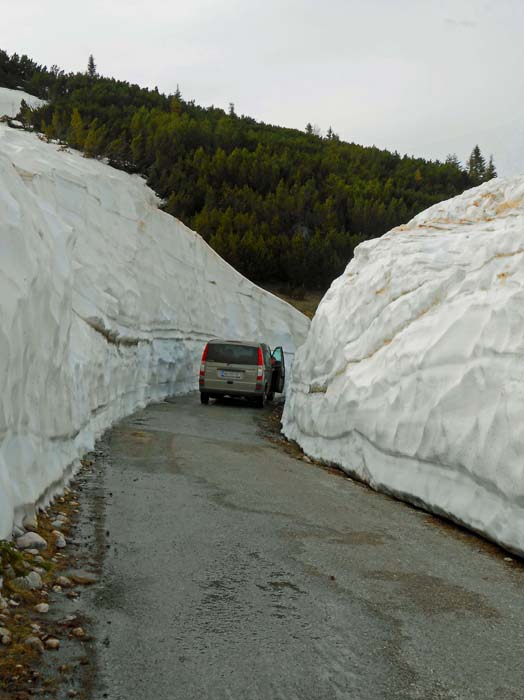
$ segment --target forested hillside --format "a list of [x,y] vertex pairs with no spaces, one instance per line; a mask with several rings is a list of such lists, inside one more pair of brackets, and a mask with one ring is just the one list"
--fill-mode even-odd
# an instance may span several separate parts
[[42,132],[49,140],[64,142],[91,157],[106,157],[113,166],[146,175],[149,185],[163,198],[165,209],[199,232],[225,259],[254,281],[286,284],[293,288],[324,288],[344,269],[358,241],[376,236],[405,221],[432,204],[459,193],[477,182],[451,157],[447,163],[432,162],[342,141],[331,131],[323,138],[308,127],[303,131],[264,124],[246,116],[238,116],[231,104],[229,112],[213,107],[205,108],[184,100],[179,91],[171,96],[98,75],[92,58],[85,73],[65,73],[56,67],[44,68],[26,57],[10,56],[0,50],[0,86],[20,87],[48,101],[47,105],[33,111],[23,105],[21,117],[26,125]]

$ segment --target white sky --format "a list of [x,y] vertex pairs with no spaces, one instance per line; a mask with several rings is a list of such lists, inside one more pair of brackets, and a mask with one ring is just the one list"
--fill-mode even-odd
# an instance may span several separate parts
[[2,0],[0,46],[9,53],[25,53],[45,65],[57,64],[66,70],[85,70],[89,53],[93,53],[100,73],[173,93],[178,82],[184,98],[205,106],[212,104],[226,108],[233,101],[238,114],[246,114],[267,122],[303,129],[307,121],[318,125],[324,133],[330,125],[343,139],[440,160],[453,151],[464,161],[477,141],[486,157],[492,152],[500,175],[524,173],[524,0],[213,0],[85,0],[25,0],[21,3]]

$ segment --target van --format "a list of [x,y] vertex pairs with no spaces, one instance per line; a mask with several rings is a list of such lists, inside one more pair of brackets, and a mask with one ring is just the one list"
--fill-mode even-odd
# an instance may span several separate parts
[[272,400],[275,393],[283,393],[285,378],[285,368],[283,348],[279,346],[272,351],[266,343],[223,340],[212,340],[207,343],[202,356],[199,377],[200,400],[202,404],[208,404],[211,397],[243,397],[254,402],[258,407],[263,407],[267,399]]

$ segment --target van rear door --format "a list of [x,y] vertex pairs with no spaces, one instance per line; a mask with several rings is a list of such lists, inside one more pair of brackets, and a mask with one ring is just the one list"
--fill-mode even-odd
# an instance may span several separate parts
[[224,393],[233,393],[254,392],[257,380],[258,348],[252,346],[224,343],[210,343],[206,359],[205,386],[208,391],[220,391]]

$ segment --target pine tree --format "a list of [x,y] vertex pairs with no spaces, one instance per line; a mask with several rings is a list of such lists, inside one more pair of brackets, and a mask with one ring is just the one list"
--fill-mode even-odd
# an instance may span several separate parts
[[170,108],[171,112],[180,115],[182,111],[182,98],[180,89],[178,83],[177,85],[176,92],[172,96],[170,102]]
[[473,184],[477,185],[483,182],[486,174],[486,167],[485,160],[481,153],[479,146],[477,144],[473,149],[468,162],[468,174]]
[[312,124],[308,122],[305,128],[305,133],[309,135],[313,134],[313,128]]
[[97,77],[97,72],[94,57],[91,53],[88,59],[87,71],[87,75],[91,78],[93,78]]
[[486,169],[484,177],[484,181],[487,181],[497,177],[497,172],[494,164],[493,155],[490,155],[490,157],[488,165]]

